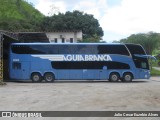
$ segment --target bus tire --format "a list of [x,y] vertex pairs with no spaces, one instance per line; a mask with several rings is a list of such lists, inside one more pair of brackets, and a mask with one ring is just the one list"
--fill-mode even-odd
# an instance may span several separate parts
[[133,75],[130,73],[124,73],[123,76],[122,81],[125,82],[131,82],[133,78]]
[[55,78],[54,74],[52,73],[45,73],[44,76],[45,81],[49,83],[54,82]]
[[109,81],[112,82],[117,82],[119,80],[120,76],[118,73],[111,73],[109,77]]
[[32,73],[31,78],[32,82],[37,83],[42,81],[42,77],[40,73]]

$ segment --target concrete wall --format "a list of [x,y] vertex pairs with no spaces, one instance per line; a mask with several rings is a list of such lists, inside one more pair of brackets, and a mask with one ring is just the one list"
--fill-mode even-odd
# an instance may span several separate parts
[[75,43],[79,40],[82,40],[82,31],[64,31],[60,32],[62,31],[59,31],[55,32],[46,32],[47,38],[48,36],[49,41],[54,43],[55,42],[59,43],[63,43],[64,40],[64,43],[68,43],[72,42],[72,38],[74,43]]

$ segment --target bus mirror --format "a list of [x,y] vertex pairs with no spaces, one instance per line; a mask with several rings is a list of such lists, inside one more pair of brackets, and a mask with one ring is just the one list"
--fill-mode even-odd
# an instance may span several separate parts
[[149,55],[148,54],[148,58],[155,61],[157,60],[156,57]]
[[147,57],[150,59],[152,59],[156,61],[157,60],[156,57],[155,57],[151,55],[144,55],[134,54],[135,56],[140,57],[146,58]]

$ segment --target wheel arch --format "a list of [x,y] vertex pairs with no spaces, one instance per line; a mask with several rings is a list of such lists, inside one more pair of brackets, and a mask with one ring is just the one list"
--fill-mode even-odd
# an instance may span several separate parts
[[120,72],[116,71],[110,71],[108,75],[110,76],[112,73],[116,73],[120,76],[121,76]]
[[39,71],[32,71],[30,75],[30,79],[32,75],[36,73],[40,74],[43,78],[43,74]]
[[113,71],[109,73],[109,81],[112,82],[117,82],[120,78],[120,73],[116,71]]
[[50,83],[53,82],[54,82],[55,78],[55,74],[52,72],[45,72],[43,78],[44,76],[44,79],[45,81]]
[[56,78],[55,73],[51,71],[45,71],[43,75],[44,77],[46,73],[47,74],[50,73],[54,75],[55,79]]

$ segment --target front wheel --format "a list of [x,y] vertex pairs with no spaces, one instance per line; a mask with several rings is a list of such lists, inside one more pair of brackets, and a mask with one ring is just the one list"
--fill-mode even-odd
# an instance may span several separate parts
[[37,83],[42,81],[42,77],[40,73],[33,73],[31,76],[31,78],[32,82]]
[[123,77],[122,81],[125,82],[131,82],[133,78],[132,74],[130,73],[125,73],[123,76]]
[[53,82],[55,79],[55,77],[53,73],[46,73],[44,76],[45,81],[48,82]]

